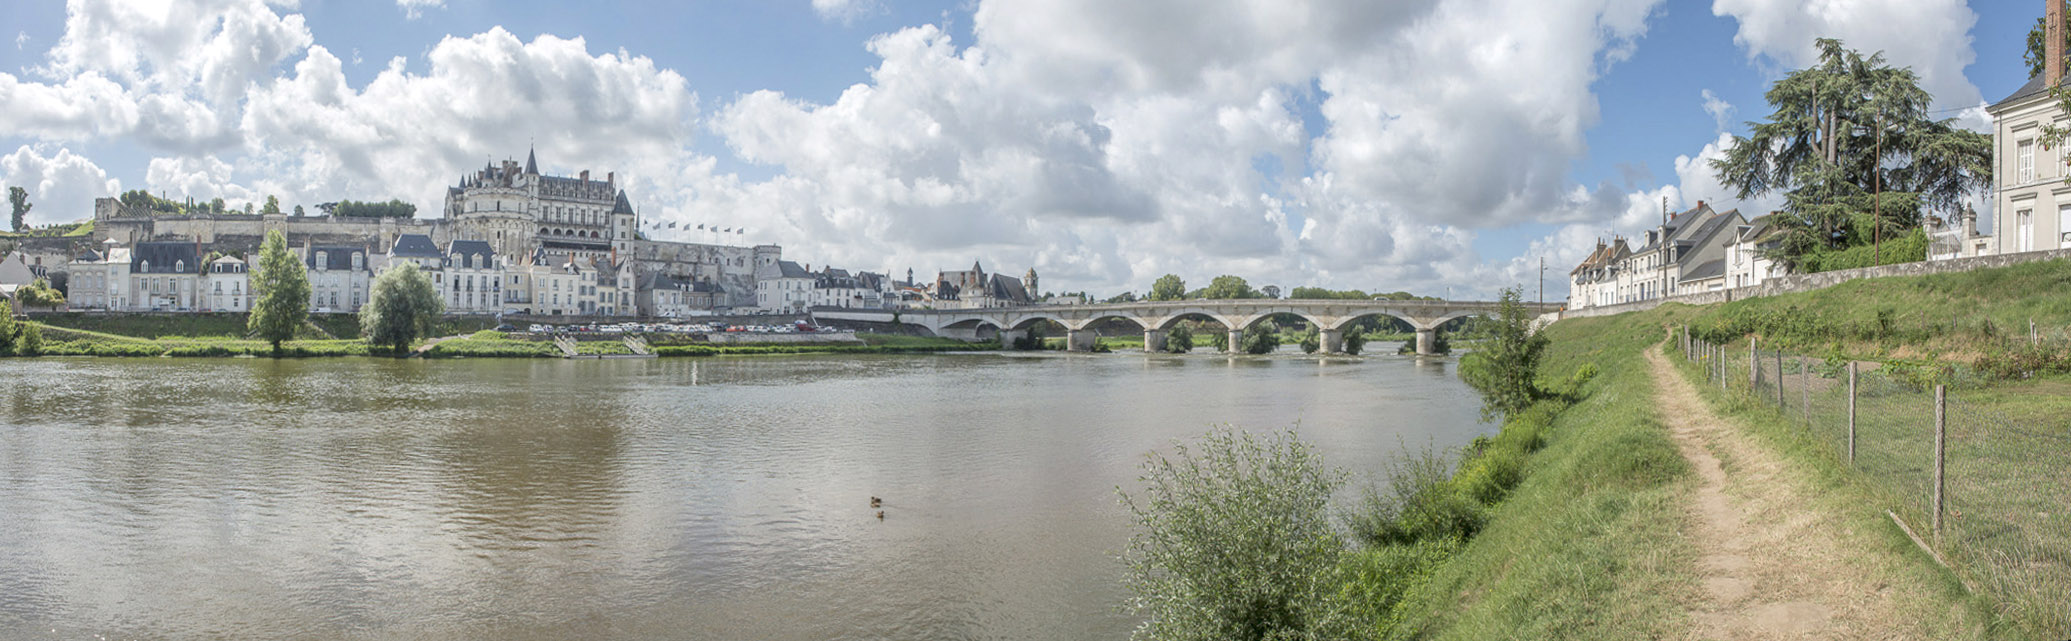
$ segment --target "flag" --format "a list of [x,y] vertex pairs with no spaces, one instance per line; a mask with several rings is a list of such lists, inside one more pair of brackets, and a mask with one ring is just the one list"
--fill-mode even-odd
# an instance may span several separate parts
[[701,223],[697,226],[698,231],[699,230],[703,230],[705,229],[705,225]]
[[723,230],[722,229],[722,233],[730,233],[733,231],[732,228],[727,228]]
[[668,228],[673,229],[677,228],[677,223],[673,221],[668,224]]
[[745,232],[745,228],[741,228],[736,231],[737,234],[744,234]]

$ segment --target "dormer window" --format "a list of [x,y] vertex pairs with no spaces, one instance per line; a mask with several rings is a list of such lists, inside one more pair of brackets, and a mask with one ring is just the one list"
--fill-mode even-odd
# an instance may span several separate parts
[[175,268],[174,273],[180,273],[184,272],[184,260],[176,260]]
[[327,252],[320,251],[315,253],[314,263],[318,270],[322,271],[327,269]]
[[140,262],[140,273],[150,273],[150,264],[148,260],[144,260]]
[[352,268],[357,271],[363,269],[364,259],[363,254],[356,252],[351,255]]

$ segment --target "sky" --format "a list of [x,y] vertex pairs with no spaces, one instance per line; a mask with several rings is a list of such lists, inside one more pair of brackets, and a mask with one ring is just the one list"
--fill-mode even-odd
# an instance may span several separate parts
[[786,258],[810,265],[927,275],[972,264],[1015,275],[1033,267],[1049,291],[1141,292],[1165,272],[1199,286],[1224,273],[1264,284],[1491,298],[1501,286],[1538,287],[1543,259],[1547,299],[1566,296],[1566,274],[1603,236],[1637,234],[1659,219],[1662,206],[1770,211],[1781,197],[1733,198],[1705,163],[1770,109],[1761,96],[1771,81],[1814,60],[1813,39],[1828,36],[1916,71],[1941,115],[1986,132],[1983,107],[2026,81],[2022,39],[2044,6],[2017,0],[1149,0],[802,0],[567,3],[523,0],[77,0],[5,4],[0,23],[17,29],[12,48],[0,47],[0,182],[29,190],[34,225],[90,218],[93,199],[141,188],[173,200],[223,198],[234,206],[276,194],[285,207],[342,200],[406,199],[431,216],[463,173],[535,150],[544,174],[614,173],[644,220],[678,224],[652,233],[663,240],[701,240],[696,225],[738,229],[729,242],[782,244]]

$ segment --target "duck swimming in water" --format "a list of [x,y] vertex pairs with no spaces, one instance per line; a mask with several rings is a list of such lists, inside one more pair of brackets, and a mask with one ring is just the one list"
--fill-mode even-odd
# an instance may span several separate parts
[[878,497],[872,496],[869,501],[870,507],[875,508],[881,507],[882,503],[882,499]]

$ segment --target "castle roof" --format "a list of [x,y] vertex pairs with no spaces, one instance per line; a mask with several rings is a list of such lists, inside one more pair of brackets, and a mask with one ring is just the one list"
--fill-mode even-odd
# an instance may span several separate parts
[[615,204],[611,214],[633,214],[634,212],[623,189],[617,191]]
[[537,168],[536,157],[534,150],[528,148],[528,154],[524,170],[526,174],[536,175],[539,173]]

